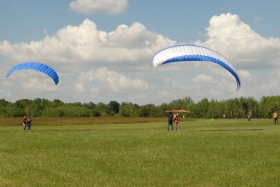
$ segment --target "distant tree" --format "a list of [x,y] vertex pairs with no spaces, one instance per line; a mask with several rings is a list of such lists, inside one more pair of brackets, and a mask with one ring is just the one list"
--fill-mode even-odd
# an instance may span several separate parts
[[139,107],[140,109],[139,105],[133,104],[129,102],[123,102],[120,106],[119,115],[123,117],[135,117],[139,116]]
[[10,102],[0,98],[0,117],[21,117],[25,115],[35,117],[61,117],[68,116],[75,117],[96,116],[94,117],[102,116],[117,115],[125,117],[135,117],[140,116],[144,117],[157,116],[166,116],[166,110],[177,109],[184,109],[193,111],[196,117],[203,118],[221,118],[224,113],[227,117],[234,118],[245,118],[250,113],[252,117],[265,118],[271,118],[272,113],[276,110],[280,111],[280,95],[275,96],[264,96],[258,101],[251,97],[245,97],[235,98],[219,101],[213,99],[209,101],[205,98],[196,103],[189,97],[186,97],[182,99],[174,100],[169,103],[163,103],[158,106],[152,104],[148,104],[140,106],[129,102],[123,102],[120,104],[116,101],[110,101],[107,105],[101,102],[97,104],[91,102],[83,104],[79,102],[69,103],[65,103],[58,99],[52,101],[42,98],[37,98],[33,100],[25,99],[21,99],[14,102]]
[[4,99],[0,99],[0,117],[7,117],[8,115],[7,116],[6,106],[10,104],[12,104]]
[[96,117],[100,117],[101,116],[101,112],[97,109],[95,109],[97,108],[93,109],[92,114],[92,116]]
[[139,116],[142,117],[146,117],[157,116],[158,111],[156,106],[153,104],[146,104],[148,105],[140,106],[139,111]]
[[207,116],[207,114],[209,103],[209,102],[207,98],[204,98],[204,99],[200,101],[195,105],[194,109],[193,109],[197,117],[204,118],[208,117]]
[[43,104],[42,100],[43,102],[43,100],[39,98],[37,98],[33,100],[32,107],[32,115],[33,117],[37,117],[41,116],[45,107]]
[[166,116],[166,111],[171,109],[167,103],[163,103],[157,107],[158,115],[161,116]]
[[92,103],[94,102],[91,102],[84,104],[85,107],[92,110],[96,108],[96,104]]
[[112,116],[119,113],[120,108],[120,104],[116,101],[111,101],[107,104],[106,108],[106,112],[110,115]]
[[109,115],[104,113],[106,113],[106,104],[105,104],[101,102],[100,102],[98,103],[97,104],[94,110],[93,111],[93,116],[98,117],[102,115],[102,114],[105,115]]
[[25,112],[23,108],[17,108],[16,105],[12,104],[14,103],[8,103],[10,104],[6,105],[5,109],[6,113],[5,112],[5,117],[17,117],[24,116],[25,114]]
[[206,114],[207,119],[208,118],[218,118],[219,116],[219,105],[217,100],[213,100],[213,99],[209,102]]
[[189,97],[184,97],[186,98],[175,100],[174,100],[169,103],[170,109],[179,110],[181,109],[190,110],[191,105],[195,104],[194,103],[193,100]]
[[54,99],[52,103],[52,107],[64,106],[66,104],[64,103],[58,99]]
[[4,99],[0,99],[0,106],[6,107],[9,103],[10,103],[12,102],[7,101]]

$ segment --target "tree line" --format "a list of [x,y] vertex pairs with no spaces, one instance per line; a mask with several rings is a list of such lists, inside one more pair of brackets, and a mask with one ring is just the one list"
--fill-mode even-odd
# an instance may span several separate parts
[[222,118],[224,114],[227,118],[246,118],[250,114],[252,118],[271,118],[273,112],[280,109],[280,95],[278,96],[264,96],[258,101],[252,97],[243,97],[219,101],[214,99],[208,100],[206,97],[198,102],[194,102],[189,96],[182,99],[174,100],[168,103],[163,103],[157,106],[153,104],[140,105],[129,102],[118,103],[117,101],[111,101],[107,104],[102,102],[94,103],[93,102],[85,103],[76,102],[72,103],[65,103],[57,99],[51,101],[47,99],[37,98],[33,100],[27,99],[21,99],[14,102],[10,102],[0,98],[0,117],[21,117],[25,115],[29,117],[92,117],[109,116],[132,117],[161,117],[166,116],[166,111],[171,109],[176,110],[183,109],[192,111],[194,113],[185,113],[185,117],[198,118]]

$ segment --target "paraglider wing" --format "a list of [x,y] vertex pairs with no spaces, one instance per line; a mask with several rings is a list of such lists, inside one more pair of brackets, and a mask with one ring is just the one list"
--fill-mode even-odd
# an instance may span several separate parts
[[173,112],[178,113],[194,113],[194,112],[187,110],[182,110],[184,109],[180,110],[169,110],[165,111],[168,113],[172,112],[173,114]]
[[7,78],[15,71],[20,70],[29,69],[38,71],[44,73],[50,77],[51,78],[52,78],[56,85],[59,81],[59,78],[57,74],[53,69],[46,65],[41,63],[35,62],[25,62],[27,63],[18,64],[13,67],[7,72],[6,77]]
[[178,46],[174,46],[166,48],[156,53],[153,58],[153,66],[156,67],[160,65],[162,65],[175,62],[184,61],[207,61],[212,62],[218,64],[227,70],[235,77],[237,83],[237,87],[236,91],[240,89],[241,83],[240,79],[236,71],[232,65],[221,55],[214,51],[205,47],[194,45],[176,45]]

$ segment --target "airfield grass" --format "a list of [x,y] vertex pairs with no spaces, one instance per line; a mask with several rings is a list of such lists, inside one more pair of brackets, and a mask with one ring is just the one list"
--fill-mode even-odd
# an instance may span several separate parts
[[38,123],[33,118],[33,131],[23,131],[21,125],[3,125],[4,121],[13,120],[2,118],[0,130],[0,186],[21,186],[25,187],[38,186],[42,187],[47,186],[65,187],[72,186],[96,186],[100,187],[127,186],[208,186],[266,186],[273,187],[280,186],[280,125],[274,125],[272,120],[264,119],[253,119],[249,122],[245,119],[237,120],[231,119],[221,120],[202,120],[180,121],[181,131],[166,131],[167,123],[165,119],[153,122],[139,123],[130,123],[106,124],[81,122],[72,124],[70,118],[68,123],[57,121],[57,124],[52,124],[42,122]]

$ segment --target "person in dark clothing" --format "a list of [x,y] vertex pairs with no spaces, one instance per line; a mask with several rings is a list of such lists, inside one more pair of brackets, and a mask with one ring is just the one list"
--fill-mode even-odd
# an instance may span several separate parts
[[32,120],[28,119],[27,120],[26,125],[28,128],[28,130],[32,130],[31,125]]
[[169,114],[168,119],[168,125],[167,129],[169,132],[170,125],[173,132],[173,115],[171,114]]

